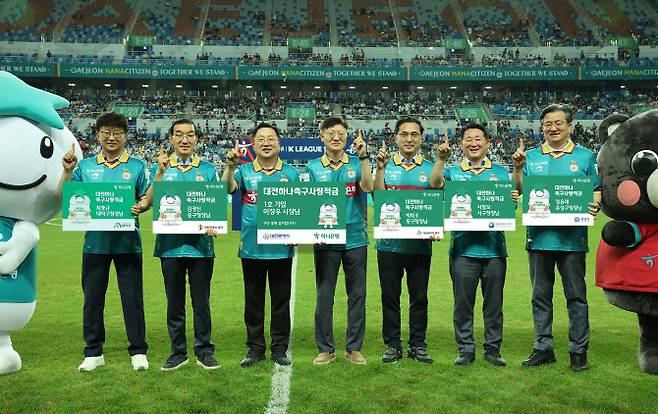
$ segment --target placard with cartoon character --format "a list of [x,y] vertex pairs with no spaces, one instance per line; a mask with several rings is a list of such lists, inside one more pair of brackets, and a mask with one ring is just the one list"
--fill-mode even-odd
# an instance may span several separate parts
[[211,229],[220,234],[228,233],[227,212],[227,195],[225,183],[221,182],[195,182],[154,181],[153,214],[153,234],[201,234]]
[[258,222],[257,239],[259,244],[342,244],[346,243],[346,200],[345,185],[341,183],[258,183]]
[[443,191],[439,190],[376,190],[373,197],[375,202],[374,213],[374,238],[379,239],[443,239]]
[[594,226],[593,218],[588,211],[588,203],[593,202],[593,184],[590,177],[582,176],[523,176],[523,206],[522,223],[526,226]]
[[512,190],[516,188],[512,181],[447,181],[445,185],[444,226],[445,230],[466,231],[512,231],[516,230],[515,206],[511,196]]
[[80,182],[71,181],[63,183],[62,198],[62,222],[64,231],[135,231],[135,219],[131,213],[130,208],[134,204],[135,190],[133,185],[116,183]]

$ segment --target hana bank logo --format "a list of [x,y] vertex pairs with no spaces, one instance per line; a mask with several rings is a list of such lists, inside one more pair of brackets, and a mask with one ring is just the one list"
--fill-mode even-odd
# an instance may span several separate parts
[[642,256],[641,259],[642,260],[648,265],[650,269],[653,269],[654,265],[654,260],[657,256],[658,258],[658,253],[657,255],[647,256]]
[[131,224],[127,223],[116,222],[113,226],[114,229],[127,229],[131,227]]

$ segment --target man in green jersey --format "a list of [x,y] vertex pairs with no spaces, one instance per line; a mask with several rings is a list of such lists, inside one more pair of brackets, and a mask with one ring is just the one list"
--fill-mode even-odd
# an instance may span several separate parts
[[357,156],[348,156],[344,151],[347,141],[347,123],[339,118],[330,117],[324,120],[320,126],[320,138],[325,146],[325,153],[321,158],[309,161],[307,168],[311,182],[333,182],[344,183],[347,200],[347,212],[346,221],[347,243],[342,245],[315,245],[314,252],[317,290],[315,316],[315,335],[319,353],[312,363],[319,365],[329,364],[335,360],[335,342],[333,332],[333,306],[339,268],[342,263],[345,274],[345,280],[348,298],[348,325],[346,335],[346,351],[345,356],[350,362],[365,365],[366,361],[361,352],[365,331],[366,268],[368,239],[367,234],[367,193],[373,191],[373,180],[365,142],[359,132],[353,143]]
[[[584,226],[561,227],[553,226],[528,226],[526,239],[532,287],[532,309],[536,338],[531,355],[521,365],[528,367],[542,365],[556,361],[553,345],[552,325],[553,315],[553,305],[552,301],[556,265],[562,279],[569,317],[569,349],[571,370],[578,372],[588,369],[587,356],[589,337],[588,305],[586,295],[585,270],[585,257],[588,250],[588,229]],[[595,166],[595,156],[590,150],[574,144],[570,137],[574,112],[568,106],[553,104],[545,108],[539,116],[544,136],[544,144],[525,153],[522,139],[517,150],[513,155],[514,167],[513,176],[520,192],[522,188],[522,176],[590,176],[594,185],[593,202],[589,204],[589,213],[595,217],[600,208],[601,193],[600,183]]]
[[[387,348],[380,361],[387,363],[394,363],[401,359],[403,355],[401,338],[400,303],[402,280],[406,271],[409,296],[409,326],[408,357],[422,363],[429,364],[434,361],[427,352],[426,336],[428,299],[427,294],[432,251],[431,240],[423,239],[381,239],[376,242],[378,268],[381,288],[383,319],[382,335]],[[420,154],[423,130],[421,122],[413,118],[404,118],[397,121],[395,128],[395,135],[398,152],[391,156],[383,145],[376,156],[377,168],[374,180],[374,188],[380,190],[400,191],[407,190],[425,190],[430,188],[430,176],[434,165]]]
[[299,182],[299,172],[293,167],[283,163],[279,157],[280,146],[278,129],[272,125],[263,123],[256,126],[253,136],[253,147],[257,158],[251,163],[238,166],[240,154],[238,145],[230,151],[227,157],[227,166],[221,178],[226,183],[229,194],[240,188],[242,194],[242,223],[238,255],[241,259],[245,292],[245,308],[244,317],[247,330],[247,353],[240,363],[242,367],[251,366],[265,359],[264,314],[266,281],[269,280],[271,304],[271,359],[280,366],[290,365],[291,361],[287,355],[291,327],[290,316],[290,307],[292,259],[294,255],[294,248],[289,245],[257,244],[257,218],[258,182]]
[[[503,231],[451,231],[449,268],[453,286],[454,304],[454,332],[459,355],[454,361],[454,365],[468,365],[474,361],[476,345],[473,330],[473,314],[478,284],[482,283],[484,331],[484,359],[496,366],[505,366],[506,362],[502,357],[500,352],[503,336],[503,290],[506,276],[507,254],[505,237]],[[463,128],[460,143],[463,159],[459,164],[445,167],[445,161],[450,152],[450,146],[447,136],[439,147],[431,180],[432,187],[444,188],[446,181],[486,181],[509,180],[510,174],[506,168],[491,161],[487,156],[491,141],[485,128],[477,123],[470,123]],[[518,190],[513,190],[512,198],[516,201],[518,194]]]
[[[139,223],[136,218],[137,229],[133,231],[90,231],[85,234],[82,262],[82,285],[84,297],[83,320],[83,333],[86,344],[84,351],[85,357],[78,371],[92,371],[105,364],[103,345],[105,341],[104,312],[105,298],[108,285],[110,264],[114,262],[122,304],[127,336],[130,343],[128,349],[134,371],[148,369],[143,299],[142,274],[142,249],[139,231]],[[111,112],[102,114],[96,121],[95,131],[102,150],[96,155],[79,161],[72,150],[65,154],[62,161],[64,170],[60,183],[60,195],[63,183],[69,181],[126,183],[134,186],[136,203],[144,198],[148,185],[148,179],[144,162],[131,156],[124,148],[127,136],[128,124],[126,117],[118,113]],[[133,208],[133,214],[137,215],[146,209],[139,208],[137,203]]]
[[[188,364],[185,305],[186,305],[186,274],[189,280],[194,320],[194,350],[198,365],[205,369],[216,369],[221,366],[214,356],[215,347],[211,340],[210,289],[214,264],[214,243],[211,234],[157,234],[153,256],[160,257],[167,299],[167,324],[173,352],[161,367],[162,371],[174,370]],[[162,181],[218,181],[218,174],[213,164],[200,159],[195,150],[198,139],[195,125],[188,119],[180,119],[173,122],[169,132],[169,141],[175,153],[168,155],[162,147],[156,163],[152,168],[150,174],[151,182]],[[151,206],[154,190],[150,187],[147,194],[147,201]]]

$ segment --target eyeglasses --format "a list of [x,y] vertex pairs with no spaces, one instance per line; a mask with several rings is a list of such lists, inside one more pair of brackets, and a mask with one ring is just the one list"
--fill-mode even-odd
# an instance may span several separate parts
[[340,138],[344,138],[347,136],[347,132],[340,132],[332,131],[329,131],[325,132],[325,134],[328,138],[332,139],[337,136]]
[[260,144],[264,144],[266,143],[271,144],[277,142],[278,140],[276,137],[272,136],[262,137],[262,136],[254,139],[255,142]]
[[558,121],[548,121],[543,123],[542,126],[545,129],[551,130],[553,127],[554,126],[559,129],[566,125],[568,125],[568,122],[560,120],[556,120]]
[[184,138],[186,138],[191,141],[195,140],[197,138],[196,133],[192,132],[187,134],[180,133],[176,133],[173,135],[176,140],[181,140]]
[[410,133],[408,132],[402,132],[398,133],[398,136],[405,139],[410,137],[413,138],[417,138],[421,136],[422,135],[418,132],[415,131]]
[[116,130],[112,131],[108,130],[101,130],[100,129],[99,134],[105,138],[110,138],[108,137],[112,136],[116,138],[119,138],[125,135],[125,132],[121,130]]

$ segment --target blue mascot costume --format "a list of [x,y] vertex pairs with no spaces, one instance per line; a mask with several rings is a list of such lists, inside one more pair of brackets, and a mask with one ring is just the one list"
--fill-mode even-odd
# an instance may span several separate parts
[[652,110],[631,118],[616,113],[608,117],[600,124],[599,132],[604,143],[598,155],[597,164],[602,186],[602,210],[613,219],[604,226],[596,260],[596,284],[604,289],[607,300],[613,305],[637,314],[640,333],[638,357],[641,370],[650,374],[658,374],[658,110]]
[[19,354],[13,349],[10,334],[20,329],[30,320],[36,306],[36,246],[39,239],[38,224],[43,223],[55,216],[60,209],[58,186],[63,170],[62,158],[72,147],[80,159],[83,154],[73,134],[64,125],[56,110],[69,106],[69,101],[56,95],[31,87],[10,73],[0,71],[0,191],[0,375],[14,373],[21,369],[22,363]]

